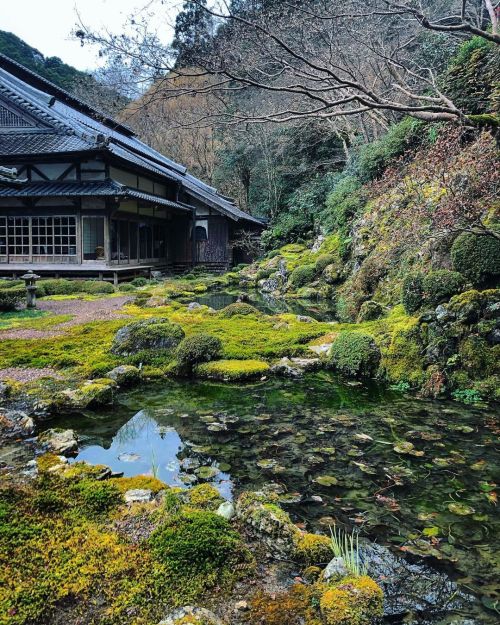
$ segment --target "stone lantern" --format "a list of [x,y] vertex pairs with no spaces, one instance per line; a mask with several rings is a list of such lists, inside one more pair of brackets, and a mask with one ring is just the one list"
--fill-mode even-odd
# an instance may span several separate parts
[[26,274],[21,277],[25,282],[26,290],[26,302],[27,308],[36,308],[36,281],[41,277],[35,274],[31,269]]

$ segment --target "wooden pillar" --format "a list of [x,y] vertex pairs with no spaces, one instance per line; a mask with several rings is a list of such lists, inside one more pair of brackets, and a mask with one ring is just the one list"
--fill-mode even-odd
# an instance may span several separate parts
[[196,252],[197,248],[196,243],[196,210],[194,207],[192,210],[192,230],[191,239],[192,237],[191,246],[192,260],[191,264],[194,269],[196,262]]

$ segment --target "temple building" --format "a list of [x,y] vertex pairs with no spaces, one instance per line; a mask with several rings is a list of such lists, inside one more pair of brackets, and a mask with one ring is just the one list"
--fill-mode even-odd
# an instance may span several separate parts
[[19,275],[30,268],[41,275],[95,277],[117,280],[157,270],[180,272],[200,264],[213,271],[226,270],[235,264],[251,260],[237,247],[239,237],[259,234],[263,227],[262,221],[239,209],[235,203],[189,173],[184,166],[172,161],[140,141],[127,126],[104,115],[72,95],[5,56],[0,55],[0,275]]

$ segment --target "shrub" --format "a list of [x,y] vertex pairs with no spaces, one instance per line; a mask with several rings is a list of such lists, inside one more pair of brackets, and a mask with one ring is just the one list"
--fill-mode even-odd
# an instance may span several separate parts
[[315,265],[315,269],[317,273],[322,273],[327,266],[335,263],[337,259],[334,255],[330,254],[321,254],[317,259]]
[[144,277],[140,276],[133,279],[130,283],[131,284],[135,287],[142,287],[147,285],[148,284],[148,280]]
[[135,288],[133,284],[131,283],[123,283],[118,285],[118,290],[122,292],[130,292],[135,291]]
[[224,318],[231,318],[235,316],[246,315],[255,315],[260,313],[254,306],[244,302],[236,302],[231,304],[220,310],[219,315]]
[[13,279],[0,279],[0,289],[9,289],[13,287],[22,286],[24,286],[24,282],[23,280]]
[[0,311],[11,311],[16,309],[16,307],[23,303],[26,299],[26,290],[24,286],[20,286],[7,289],[0,289]]
[[222,343],[219,338],[204,333],[201,333],[185,338],[181,341],[177,348],[176,355],[178,364],[181,370],[191,372],[194,366],[200,363],[207,362],[218,359],[222,352]]
[[432,271],[425,275],[422,283],[424,299],[427,304],[434,306],[448,300],[453,296],[461,292],[465,287],[466,282],[463,276],[457,272],[446,270]]
[[423,300],[423,287],[424,275],[421,273],[412,273],[407,275],[404,279],[402,287],[402,302],[406,312],[409,314],[413,314],[422,306]]
[[149,540],[153,553],[172,573],[189,577],[194,576],[203,576],[207,586],[211,585],[219,576],[223,570],[233,566],[240,560],[240,555],[243,550],[239,535],[231,528],[227,520],[212,512],[206,511],[185,511],[181,514],[174,515],[152,533]]
[[38,282],[37,287],[41,290],[43,289],[44,294],[48,296],[53,295],[68,295],[82,292],[82,287],[83,283],[81,281],[62,279],[48,279],[46,280],[42,280]]
[[337,230],[341,229],[345,233],[354,216],[362,209],[364,203],[362,194],[360,190],[361,186],[359,179],[353,176],[342,176],[332,191],[327,197],[326,202],[326,208],[324,212],[324,222],[328,230]]
[[405,153],[410,148],[417,144],[420,139],[422,123],[410,117],[407,117],[400,122],[390,127],[386,134],[379,140],[372,143],[365,144],[360,150],[358,156],[355,169],[359,179],[363,182],[368,182],[381,175],[384,169],[388,166],[391,161]]
[[290,276],[289,281],[292,286],[299,288],[308,284],[313,281],[316,274],[316,270],[315,265],[310,264],[300,266],[293,270]]
[[154,350],[158,354],[158,350],[167,351],[176,348],[185,336],[184,332],[180,325],[173,323],[163,318],[154,318],[146,320],[135,322],[120,329],[115,336],[111,349],[112,353],[125,356],[129,355],[133,355],[143,351]]
[[88,280],[82,283],[82,289],[85,293],[92,294],[101,294],[114,293],[115,291],[114,286],[110,282],[94,280]]
[[329,353],[329,360],[331,365],[342,374],[347,376],[362,377],[373,377],[377,371],[380,361],[381,356],[380,351],[372,336],[359,332],[343,332],[334,340]]
[[490,279],[500,275],[500,241],[490,236],[476,236],[467,232],[458,236],[453,243],[451,250],[451,255],[453,268],[465,276],[475,285],[480,285],[486,282]]

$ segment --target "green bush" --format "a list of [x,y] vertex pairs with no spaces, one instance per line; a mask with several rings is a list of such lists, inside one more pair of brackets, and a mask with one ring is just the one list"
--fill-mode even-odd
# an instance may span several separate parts
[[355,167],[357,175],[362,182],[368,182],[380,176],[384,170],[390,163],[394,159],[402,155],[411,147],[419,144],[423,123],[410,117],[406,117],[400,122],[390,127],[386,134],[379,140],[372,143],[366,144],[359,150],[357,161]]
[[53,295],[68,295],[77,293],[83,291],[83,282],[78,280],[56,279],[45,279],[47,280],[42,280],[37,283],[38,290],[41,297],[41,291],[43,290],[44,295],[50,296]]
[[137,277],[132,280],[131,283],[134,287],[142,287],[147,285],[148,284],[148,280],[144,277],[140,276],[141,277]]
[[236,302],[231,304],[230,304],[219,311],[219,315],[224,318],[231,318],[235,316],[246,315],[255,315],[260,314],[258,310],[250,304],[243,302]]
[[339,180],[332,191],[328,195],[326,201],[326,208],[324,212],[324,223],[328,231],[338,230],[342,230],[345,234],[354,216],[360,212],[364,205],[363,196],[361,192],[361,182],[357,177],[351,176],[343,176]]
[[212,512],[206,511],[185,511],[181,514],[174,515],[152,533],[149,540],[153,554],[173,572],[185,576],[204,576],[211,585],[213,576],[218,577],[221,572],[234,564],[238,561],[243,550],[241,540],[237,532],[233,530],[227,520]]
[[351,377],[361,377],[365,378],[372,377],[376,374],[380,361],[381,356],[380,351],[372,336],[359,332],[342,332],[334,341],[330,349],[329,356],[329,361],[331,365],[342,374]]
[[490,236],[476,236],[467,232],[458,236],[454,241],[451,250],[451,255],[453,267],[456,271],[461,273],[475,285],[481,285],[500,275],[500,241]]
[[316,270],[315,265],[310,264],[308,265],[303,265],[298,267],[293,270],[290,276],[289,281],[292,286],[299,288],[306,285],[310,283],[314,280],[316,274]]
[[121,292],[131,292],[135,291],[135,288],[133,284],[131,283],[122,283],[118,285],[118,290]]
[[452,296],[462,292],[466,284],[465,278],[458,272],[446,270],[432,271],[425,275],[422,285],[423,287],[423,294],[425,303],[431,306],[435,306],[450,299]]
[[403,281],[402,290],[402,302],[406,312],[412,314],[419,310],[423,303],[423,287],[424,275],[421,273],[411,273],[406,275]]
[[0,279],[0,289],[10,288],[18,286],[22,286],[24,285],[24,281],[23,280],[11,279]]
[[321,254],[317,259],[315,265],[315,269],[318,274],[323,272],[326,267],[336,262],[337,258],[331,254]]
[[144,351],[154,351],[156,355],[164,356],[166,351],[172,350],[178,346],[184,337],[185,333],[180,325],[171,322],[164,318],[153,318],[147,320],[135,322],[121,328],[115,336],[112,346],[111,351],[117,355],[130,356],[137,354]]
[[191,372],[195,365],[201,363],[219,359],[222,353],[222,343],[219,338],[203,333],[184,338],[177,347],[176,354],[178,365],[182,371]]
[[20,286],[7,289],[0,289],[0,311],[10,311],[14,310],[21,304],[26,301],[26,290],[24,286]]
[[91,294],[106,294],[115,292],[114,286],[110,282],[94,280],[88,280],[82,283],[82,289],[84,293]]

